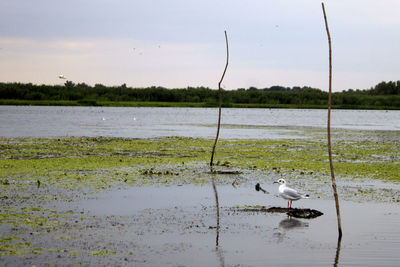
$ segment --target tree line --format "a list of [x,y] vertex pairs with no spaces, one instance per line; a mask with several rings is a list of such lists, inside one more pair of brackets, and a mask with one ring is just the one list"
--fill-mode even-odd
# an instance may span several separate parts
[[[135,88],[127,87],[125,83],[120,86],[106,86],[98,83],[93,86],[82,83],[75,84],[71,81],[66,81],[64,85],[37,85],[30,83],[0,83],[0,99],[37,101],[35,100],[64,101],[76,101],[83,104],[94,105],[103,102],[167,102],[204,103],[208,106],[217,106],[217,90],[204,87],[191,87],[180,89],[169,89],[162,87]],[[224,90],[222,94],[224,107],[241,105],[256,106],[274,106],[279,107],[280,105],[298,107],[321,107],[327,105],[328,93],[316,88],[306,87],[291,87],[274,86],[267,88],[241,88],[234,90]],[[400,109],[400,81],[395,82],[390,81],[380,83],[370,89],[362,90],[351,89],[340,92],[333,93],[332,100],[333,106],[337,108],[377,108]]]

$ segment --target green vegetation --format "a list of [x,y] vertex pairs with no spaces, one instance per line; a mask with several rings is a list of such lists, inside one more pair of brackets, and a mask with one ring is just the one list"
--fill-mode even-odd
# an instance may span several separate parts
[[105,251],[90,251],[89,254],[93,256],[101,256],[114,255],[119,253],[117,252],[116,252],[104,250]]
[[[36,185],[38,180],[43,184],[69,189],[74,188],[92,188],[97,189],[114,184],[129,183],[140,185],[152,183],[176,183],[192,181],[196,178],[192,170],[206,163],[209,158],[212,140],[204,139],[171,137],[173,138],[141,139],[101,138],[23,139],[0,139],[1,159],[0,157],[1,188],[18,187],[30,183]],[[230,166],[244,170],[277,170],[320,173],[325,176],[329,174],[325,142],[321,142],[320,132],[313,131],[313,138],[285,140],[221,140],[217,149],[217,165]],[[396,142],[369,140],[340,140],[340,133],[334,143],[335,169],[339,176],[351,177],[374,178],[395,181],[399,181],[400,164],[400,144]]]
[[[100,84],[90,86],[84,83],[75,83],[68,81],[63,85],[39,85],[16,83],[0,83],[0,105],[25,105],[29,104],[40,105],[62,105],[85,106],[125,106],[182,107],[217,107],[217,90],[203,87],[179,89],[169,89],[161,87],[137,88],[130,88],[125,85],[108,87]],[[241,88],[236,90],[224,91],[222,95],[224,107],[254,108],[327,108],[328,93],[315,88],[305,87],[296,87],[290,88],[278,86],[273,86],[269,88],[260,89],[253,87],[246,89]],[[355,90],[351,89],[341,92],[334,93],[332,101],[333,108],[358,109],[400,109],[400,81],[391,82],[382,82],[368,90]]]

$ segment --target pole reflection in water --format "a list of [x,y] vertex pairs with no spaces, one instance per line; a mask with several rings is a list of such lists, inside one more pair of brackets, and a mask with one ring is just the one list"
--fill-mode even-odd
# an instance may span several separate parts
[[219,244],[220,224],[220,218],[219,201],[218,194],[215,182],[215,175],[213,172],[212,167],[211,169],[212,177],[211,182],[212,180],[212,186],[214,194],[215,199],[216,215],[216,252],[219,260],[220,266],[225,266],[224,261],[223,251],[220,248]]
[[339,264],[339,260],[341,247],[341,242],[342,236],[338,236],[338,240],[337,244],[336,253],[334,261],[334,265],[332,266],[336,267],[340,265],[337,264]]
[[218,249],[219,243],[219,237],[220,221],[219,204],[218,194],[217,189],[215,183],[215,178],[213,174],[212,179],[212,186],[214,193],[215,200],[216,214],[216,249]]

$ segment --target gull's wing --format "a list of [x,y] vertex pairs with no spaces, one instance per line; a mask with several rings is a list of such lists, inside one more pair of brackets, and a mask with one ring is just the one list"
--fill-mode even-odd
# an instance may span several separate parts
[[302,198],[302,194],[301,194],[297,191],[291,188],[287,187],[285,188],[284,189],[282,193],[284,195],[288,198],[292,200],[297,200],[301,198]]

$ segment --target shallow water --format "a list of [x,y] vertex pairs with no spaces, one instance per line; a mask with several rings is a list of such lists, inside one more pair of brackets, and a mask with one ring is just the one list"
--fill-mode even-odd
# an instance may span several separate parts
[[397,227],[400,217],[400,208],[398,204],[379,203],[373,202],[360,203],[345,201],[340,201],[343,227],[343,237],[339,252],[337,246],[337,226],[335,206],[333,200],[313,198],[294,202],[293,207],[311,208],[321,211],[325,214],[312,220],[288,218],[286,214],[272,214],[257,212],[240,212],[237,207],[261,205],[285,207],[286,201],[275,195],[276,187],[266,185],[264,189],[274,193],[266,194],[255,191],[253,187],[218,186],[218,194],[220,202],[220,229],[218,239],[218,246],[216,246],[216,215],[214,194],[211,186],[199,186],[185,185],[165,187],[134,187],[95,195],[88,199],[74,204],[76,209],[80,209],[94,216],[123,216],[135,222],[123,231],[124,239],[129,240],[142,252],[137,254],[135,260],[143,265],[194,266],[224,266],[228,265],[253,266],[326,266],[333,265],[336,257],[340,266],[397,266],[400,259],[398,252],[400,241],[400,232]]
[[[59,107],[25,106],[0,106],[0,137],[43,137],[80,136],[94,137],[98,136],[136,138],[150,138],[164,136],[204,137],[214,137],[218,114],[218,109],[214,108],[128,108],[106,107]],[[290,138],[297,136],[298,130],[291,130],[286,127],[326,127],[327,114],[326,110],[296,109],[240,109],[224,108],[222,112],[222,124],[224,129],[221,133],[220,138]],[[396,131],[400,130],[400,111],[358,110],[332,110],[332,128],[367,130],[391,130]]]

